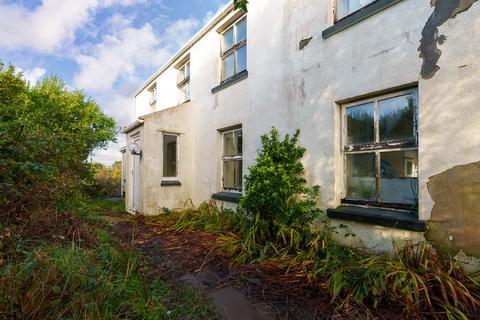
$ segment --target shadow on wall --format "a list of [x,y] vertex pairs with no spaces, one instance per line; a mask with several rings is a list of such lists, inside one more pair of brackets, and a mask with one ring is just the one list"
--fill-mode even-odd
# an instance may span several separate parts
[[429,191],[432,198],[435,202],[429,224],[429,230],[426,235],[426,239],[432,242],[435,248],[444,253],[455,253],[462,249],[466,254],[476,255],[480,255],[480,239],[478,236],[480,229],[480,162],[475,162],[470,164],[457,166],[444,172],[434,176],[429,179],[428,186]]

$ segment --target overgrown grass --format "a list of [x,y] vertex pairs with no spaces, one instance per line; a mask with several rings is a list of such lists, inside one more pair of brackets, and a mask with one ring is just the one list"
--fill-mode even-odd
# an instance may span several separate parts
[[[170,285],[162,279],[149,279],[145,276],[148,267],[137,250],[120,246],[106,225],[97,219],[99,215],[91,211],[96,204],[77,217],[81,221],[87,221],[89,228],[94,230],[91,241],[80,241],[81,233],[70,241],[51,242],[50,237],[36,241],[34,246],[27,244],[29,234],[19,228],[0,227],[0,318],[25,319],[207,319],[215,316],[215,311],[205,296],[194,290]],[[109,209],[106,203],[100,203],[104,209]],[[58,234],[58,237],[68,238],[66,234]],[[59,232],[66,229],[59,228]]]
[[402,248],[397,248],[394,255],[362,253],[338,244],[333,241],[328,229],[318,232],[297,225],[287,226],[275,221],[267,226],[261,219],[250,220],[238,213],[226,210],[220,210],[212,203],[203,203],[198,209],[191,206],[182,211],[169,211],[155,218],[148,218],[177,230],[191,228],[203,231],[220,233],[216,246],[216,253],[227,257],[234,266],[264,261],[273,263],[295,276],[330,291],[332,301],[340,305],[349,305],[348,301],[364,304],[373,308],[392,303],[403,306],[405,316],[444,319],[467,319],[480,317],[480,277],[479,273],[467,274],[452,257],[439,257],[433,248],[426,243],[407,245]]

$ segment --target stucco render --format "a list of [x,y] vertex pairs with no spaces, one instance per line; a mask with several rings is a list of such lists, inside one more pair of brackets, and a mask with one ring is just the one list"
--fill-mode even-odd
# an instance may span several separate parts
[[[189,54],[191,65],[191,102],[178,106],[175,61],[155,78],[158,90],[157,112],[150,114],[147,88],[154,82],[149,82],[135,97],[136,116],[146,115],[143,131],[143,212],[154,215],[160,207],[180,207],[185,199],[191,198],[195,204],[209,200],[212,194],[221,190],[221,129],[237,125],[243,127],[243,173],[254,163],[261,136],[273,126],[285,133],[301,128],[300,143],[308,149],[304,159],[307,182],[322,186],[319,207],[324,210],[339,206],[344,195],[344,163],[341,143],[342,139],[341,106],[345,102],[397,88],[418,87],[419,99],[418,129],[419,141],[419,220],[430,220],[435,202],[427,190],[428,179],[458,165],[480,161],[480,92],[476,87],[480,80],[480,68],[477,57],[480,53],[480,4],[474,3],[467,9],[438,26],[439,33],[448,36],[448,41],[437,43],[442,52],[441,59],[436,62],[440,68],[430,79],[423,79],[421,75],[423,61],[418,50],[423,30],[434,9],[426,0],[404,0],[326,39],[322,39],[322,31],[333,24],[332,2],[325,0],[279,0],[275,1],[251,1],[248,14],[248,78],[214,94],[210,90],[220,83],[220,36],[216,30],[234,14],[231,7],[224,12],[225,16],[193,43],[188,45],[189,50],[178,56]],[[422,233],[336,220],[331,220],[332,225],[347,224],[356,236],[352,238],[338,237],[354,246],[391,251],[393,241],[419,241],[425,239]],[[181,131],[180,146],[180,187],[161,187],[161,130]]]

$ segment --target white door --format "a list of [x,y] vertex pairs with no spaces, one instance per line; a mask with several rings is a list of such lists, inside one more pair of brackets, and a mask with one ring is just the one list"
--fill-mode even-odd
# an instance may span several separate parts
[[137,212],[141,210],[141,170],[140,155],[132,155],[133,157],[133,168],[132,175],[133,189],[132,210],[133,211]]

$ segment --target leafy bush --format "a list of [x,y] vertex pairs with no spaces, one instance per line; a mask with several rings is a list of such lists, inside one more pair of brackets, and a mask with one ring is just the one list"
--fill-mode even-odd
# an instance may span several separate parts
[[106,166],[100,163],[96,163],[92,164],[93,175],[91,183],[87,190],[89,194],[95,197],[104,196],[115,196],[120,195],[121,191],[121,175],[122,165],[121,161],[116,161],[110,166]]
[[306,187],[306,181],[303,177],[304,167],[300,160],[303,156],[306,149],[297,145],[300,131],[296,131],[292,137],[287,134],[282,141],[277,130],[273,127],[270,132],[261,137],[262,145],[256,160],[257,163],[249,168],[249,173],[245,178],[246,194],[240,201],[240,206],[253,220],[257,219],[259,223],[267,222],[269,231],[275,232],[279,228],[275,228],[276,223],[287,225],[309,226],[318,215],[320,211],[316,206],[316,199],[319,194],[319,185],[311,188]]
[[116,132],[114,120],[103,114],[99,106],[81,92],[69,90],[63,81],[56,77],[47,78],[33,86],[29,85],[23,77],[13,66],[7,67],[0,63],[0,205],[4,210],[0,213],[0,217],[9,221],[13,213],[26,212],[30,209],[54,207],[60,202],[65,201],[73,194],[82,190],[86,181],[92,174],[87,160],[94,149],[106,147],[108,142],[114,140]]

